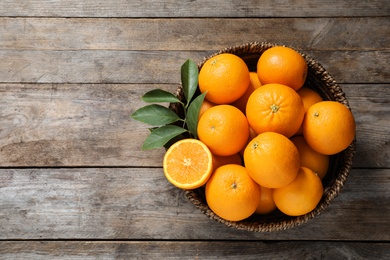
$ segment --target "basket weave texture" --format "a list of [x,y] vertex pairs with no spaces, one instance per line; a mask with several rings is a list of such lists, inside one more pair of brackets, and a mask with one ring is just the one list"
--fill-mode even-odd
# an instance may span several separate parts
[[[206,202],[204,187],[193,190],[186,190],[185,193],[186,198],[205,214],[210,218],[233,228],[255,232],[271,232],[285,230],[303,224],[318,215],[328,207],[333,199],[338,196],[347,178],[352,166],[352,161],[355,151],[355,139],[348,148],[341,152],[330,157],[330,162],[327,174],[323,180],[324,192],[322,198],[316,208],[312,211],[304,215],[296,217],[288,216],[277,210],[272,213],[265,215],[254,215],[244,220],[236,222],[224,220],[214,213],[208,206]],[[304,86],[311,88],[321,95],[324,100],[331,100],[339,102],[343,104],[350,109],[349,104],[342,89],[323,67],[315,60],[307,55],[296,50],[303,56],[308,65],[308,74]],[[207,59],[222,53],[232,53],[242,58],[246,63],[250,71],[256,71],[257,62],[261,54],[269,48],[278,45],[268,42],[252,42],[236,46],[225,48],[218,51],[203,59],[198,65],[199,71]],[[171,103],[170,108],[179,115],[182,115],[181,107]],[[176,94],[180,99],[184,99],[182,89],[183,88],[179,87]]]

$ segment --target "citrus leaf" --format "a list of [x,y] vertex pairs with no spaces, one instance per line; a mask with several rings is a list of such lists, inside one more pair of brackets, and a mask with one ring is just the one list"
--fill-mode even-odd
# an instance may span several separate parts
[[187,111],[186,121],[189,132],[195,137],[193,138],[197,138],[197,128],[199,115],[200,109],[204,100],[206,93],[207,92],[205,92],[194,99],[190,104]]
[[173,138],[187,131],[183,128],[177,126],[171,125],[166,125],[161,127],[160,127],[153,130],[150,134],[145,140],[142,147],[143,150],[148,150],[156,148],[160,148],[162,147],[169,141]]
[[184,93],[184,95],[187,101],[187,105],[188,105],[196,91],[198,84],[198,69],[197,65],[193,61],[189,59],[182,65],[181,70],[181,80]]
[[146,93],[142,96],[142,100],[146,102],[152,103],[154,102],[158,103],[159,102],[167,102],[171,103],[180,102],[180,100],[173,94],[169,92],[159,89],[155,89]]
[[178,141],[189,137],[188,134],[187,130],[186,132],[185,132],[174,137],[167,142],[164,146],[165,149],[169,149],[170,145],[171,146]]
[[141,108],[135,111],[131,116],[132,118],[141,122],[146,123],[152,125],[159,126],[172,123],[177,121],[180,120],[179,116],[171,110],[168,108],[160,105],[154,104],[150,105],[148,105]]

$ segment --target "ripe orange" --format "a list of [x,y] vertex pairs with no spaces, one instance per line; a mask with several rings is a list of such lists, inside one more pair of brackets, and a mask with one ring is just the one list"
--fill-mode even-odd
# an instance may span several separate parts
[[250,95],[251,95],[253,91],[261,86],[258,76],[256,72],[250,72],[250,83],[246,91],[239,99],[231,104],[241,110],[245,115],[246,112],[246,105]]
[[300,155],[301,165],[301,166],[309,168],[317,174],[318,174],[321,180],[324,178],[327,172],[329,164],[329,156],[317,152],[310,147],[306,142],[303,136],[295,136],[290,139],[294,144],[297,148]]
[[262,84],[277,83],[286,85],[296,90],[300,89],[303,85],[306,79],[308,67],[306,62],[302,55],[293,49],[288,47],[280,46],[276,46],[270,48],[263,52],[258,61],[257,66],[257,72],[259,76],[260,81]]
[[[318,93],[311,89],[307,87],[301,87],[297,92],[299,96],[300,96],[303,102],[304,108],[306,113],[310,106],[321,101],[323,101],[321,97]],[[301,135],[303,130],[302,129],[302,125],[301,125],[296,134],[300,134]]]
[[204,100],[201,106],[199,113],[198,120],[199,120],[201,116],[202,116],[205,111],[211,107],[215,106],[215,104],[207,100]]
[[199,139],[207,145],[213,154],[224,156],[232,155],[239,152],[247,142],[249,134],[249,126],[246,117],[240,110],[233,106],[229,105],[217,105],[205,111],[199,121],[197,130]]
[[166,152],[163,161],[163,168],[166,178],[174,185],[179,188],[186,189],[194,189],[203,186],[207,181],[211,175],[213,170],[212,163],[212,154],[206,145],[197,139],[184,139],[174,143]]
[[318,102],[323,101],[322,97],[315,91],[307,87],[301,87],[297,92],[298,94],[301,98],[302,99],[305,111],[306,113],[309,108],[309,107]]
[[289,137],[296,133],[302,123],[304,116],[304,108],[303,103],[299,95],[292,89],[284,85],[278,84],[266,84],[254,91],[248,99],[246,110],[246,115],[251,128],[257,133],[261,133],[270,131],[279,133]]
[[272,196],[273,190],[265,187],[260,186],[261,188],[261,195],[259,203],[257,208],[255,212],[258,214],[267,214],[272,212],[276,209],[276,205],[273,199],[273,194]]
[[249,129],[249,136],[246,144],[239,153],[242,157],[243,157],[245,149],[246,149],[246,147],[252,139],[256,137],[258,134],[254,132],[254,131],[250,126]]
[[340,103],[335,101],[321,101],[311,106],[306,114],[303,124],[303,136],[311,148],[320,153],[330,155],[338,153],[347,148],[352,142],[354,140],[356,128],[354,117],[351,111],[347,107]]
[[214,170],[220,167],[221,166],[228,164],[233,164],[242,165],[242,159],[240,155],[240,154],[237,153],[229,156],[224,156],[214,155],[213,153],[213,168]]
[[250,81],[249,70],[245,62],[239,57],[233,54],[228,53],[224,53],[215,56],[207,60],[203,65],[199,73],[199,88],[202,94],[207,91],[206,99],[216,104],[228,104],[234,102],[243,95],[248,87]]
[[279,188],[284,186],[293,181],[297,174],[300,166],[300,159],[298,151],[294,144],[286,137],[280,134],[272,132],[267,132],[258,135],[248,144],[244,152],[244,164],[252,178],[260,185],[269,188]]
[[261,194],[260,186],[251,179],[245,167],[239,165],[229,164],[217,168],[212,175],[206,185],[205,193],[207,204],[213,212],[222,218],[231,221],[237,221],[242,220],[252,215],[255,211],[259,202]]
[[279,210],[285,214],[291,216],[298,216],[306,214],[315,209],[315,208],[321,199],[323,194],[323,186],[321,181],[319,177],[311,170],[305,167],[301,167],[296,178],[292,182],[286,186],[273,191],[273,198],[276,205]]

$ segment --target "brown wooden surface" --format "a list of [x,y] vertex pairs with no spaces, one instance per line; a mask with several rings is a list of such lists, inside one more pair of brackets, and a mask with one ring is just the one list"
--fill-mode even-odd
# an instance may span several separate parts
[[[390,43],[390,2],[386,0],[374,1],[157,1],[22,1],[0,2],[0,259],[264,259],[390,259],[390,253]],[[183,192],[170,185],[164,177],[161,166],[164,150],[142,151],[141,145],[148,132],[146,125],[130,119],[129,115],[143,104],[139,97],[150,89],[159,88],[174,92],[180,83],[180,65],[189,58],[197,62],[217,50],[251,41],[268,41],[296,47],[319,61],[336,80],[345,92],[357,122],[357,150],[352,170],[341,193],[321,215],[298,227],[274,233],[254,233],[232,229],[207,218],[184,197]]]
[[218,1],[210,2],[205,0],[195,1],[175,1],[135,0],[131,1],[121,0],[114,1],[110,0],[90,0],[80,1],[76,0],[58,1],[35,1],[13,0],[7,0],[0,4],[1,9],[0,14],[4,16],[40,16],[83,17],[195,17],[255,17],[259,16],[266,17],[317,17],[326,16],[330,17],[345,16],[388,16],[390,11],[388,0],[365,1],[367,0],[356,0],[352,3],[348,0],[328,0],[324,1],[318,0],[278,1],[269,0],[259,1],[243,0],[245,1]]
[[185,199],[182,191],[173,187],[166,181],[161,168],[114,168],[54,169],[1,169],[2,210],[6,215],[0,218],[1,233],[0,239],[94,239],[105,240],[125,239],[192,240],[218,240],[222,239],[235,240],[327,240],[388,241],[390,237],[390,228],[388,224],[389,208],[386,204],[390,195],[389,169],[353,169],[340,197],[336,198],[328,209],[312,221],[296,228],[274,233],[252,233],[233,229],[208,219],[190,203]]

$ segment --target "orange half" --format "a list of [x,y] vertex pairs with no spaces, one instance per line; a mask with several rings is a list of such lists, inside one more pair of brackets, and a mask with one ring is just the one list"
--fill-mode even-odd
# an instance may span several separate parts
[[163,165],[164,173],[167,179],[175,186],[182,189],[195,189],[204,185],[211,176],[213,168],[212,159],[212,155],[208,147],[202,142],[196,139],[183,139],[173,144],[167,151],[164,156]]

